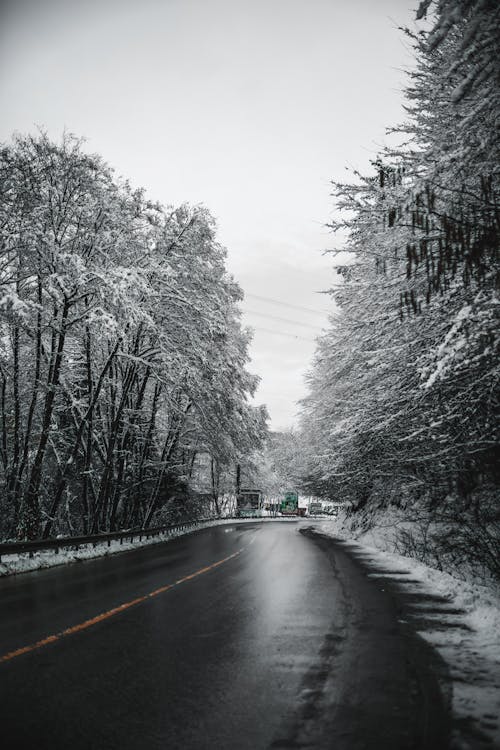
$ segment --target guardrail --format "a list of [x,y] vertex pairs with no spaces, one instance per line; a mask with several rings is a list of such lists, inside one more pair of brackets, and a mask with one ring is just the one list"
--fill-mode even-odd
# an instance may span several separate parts
[[28,553],[31,558],[35,552],[43,550],[52,550],[57,554],[61,548],[72,548],[77,549],[81,546],[91,543],[94,547],[98,544],[106,543],[109,547],[111,542],[118,539],[121,545],[124,540],[134,541],[134,539],[140,540],[174,531],[189,529],[210,521],[219,520],[215,518],[204,518],[191,521],[187,521],[177,524],[145,529],[134,529],[103,533],[94,535],[65,537],[27,541],[0,543],[0,563],[3,555]]

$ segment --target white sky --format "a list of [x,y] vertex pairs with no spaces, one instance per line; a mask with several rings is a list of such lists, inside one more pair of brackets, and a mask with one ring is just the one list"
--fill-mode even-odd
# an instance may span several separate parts
[[308,369],[314,349],[314,339],[333,304],[322,292],[334,282],[331,260],[320,252],[336,243],[323,225],[332,215],[331,181],[348,179],[347,166],[364,170],[384,139],[385,128],[402,120],[403,70],[412,62],[398,25],[412,25],[416,0],[111,0],[0,0],[0,140],[8,141],[13,131],[26,132],[40,124],[57,140],[64,128],[88,139],[88,149],[97,152],[135,186],[144,186],[151,198],[166,204],[205,203],[218,220],[220,240],[228,247],[228,265],[246,292],[244,322],[255,328],[251,369],[263,378],[256,400],[269,406],[274,430],[293,424],[297,400],[304,395],[303,373]]

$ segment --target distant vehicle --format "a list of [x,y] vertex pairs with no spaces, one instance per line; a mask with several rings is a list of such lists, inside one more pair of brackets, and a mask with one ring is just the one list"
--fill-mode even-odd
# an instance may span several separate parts
[[246,489],[241,489],[236,499],[236,517],[253,517],[258,516],[261,514],[263,506],[263,495],[262,490],[245,488]]
[[281,515],[292,516],[299,515],[298,500],[298,493],[294,491],[285,492],[284,499],[280,504],[280,511]]
[[321,515],[323,512],[323,507],[321,503],[319,502],[314,502],[309,504],[309,514],[312,515]]

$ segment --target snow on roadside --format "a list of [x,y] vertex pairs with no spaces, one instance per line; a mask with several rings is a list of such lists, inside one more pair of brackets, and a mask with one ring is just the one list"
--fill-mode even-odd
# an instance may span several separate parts
[[[112,540],[108,548],[107,542],[101,542],[94,547],[90,544],[82,545],[75,549],[67,548],[61,548],[57,554],[52,550],[36,552],[31,559],[26,553],[20,554],[3,555],[0,564],[0,577],[13,574],[17,574],[95,558],[102,557],[165,542],[180,536],[205,528],[222,524],[238,524],[252,522],[262,522],[276,520],[269,518],[242,518],[240,519],[219,519],[210,521],[182,530],[173,530],[154,537],[144,538],[140,541],[136,539],[132,542],[124,540],[121,545],[119,540]],[[278,519],[283,522],[288,519]]]
[[[432,568],[414,559],[381,549],[385,539],[369,530],[353,538],[353,534],[344,528],[340,519],[313,524],[321,534],[347,541],[358,550],[363,562],[373,567],[372,577],[389,576],[397,580],[402,569],[411,574],[411,582],[397,581],[404,591],[443,597],[443,606],[428,608],[424,603],[413,605],[413,615],[417,632],[437,650],[448,665],[453,690],[452,707],[455,728],[451,747],[455,750],[474,750],[481,748],[500,748],[500,604],[497,590],[474,582],[466,582],[446,573]],[[424,618],[426,627],[418,626]],[[383,569],[384,573],[377,573],[377,568]],[[394,574],[385,572],[394,569]]]

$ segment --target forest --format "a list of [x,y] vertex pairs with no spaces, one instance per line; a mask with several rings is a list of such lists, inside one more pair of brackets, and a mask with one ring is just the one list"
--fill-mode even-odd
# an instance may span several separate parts
[[271,494],[295,487],[305,495],[346,503],[353,529],[400,519],[399,550],[447,570],[464,564],[499,577],[500,514],[498,504],[499,188],[498,151],[500,6],[492,0],[424,0],[417,9],[418,30],[400,29],[414,56],[405,91],[405,121],[390,128],[390,142],[372,162],[369,174],[353,173],[350,181],[333,184],[334,218],[329,225],[339,244],[330,254],[339,280],[329,292],[336,308],[318,342],[296,432],[268,435],[266,408],[251,405],[259,379],[248,371],[250,332],[241,325],[242,290],[225,269],[226,252],[217,239],[215,220],[204,206],[162,207],[118,177],[100,157],[86,152],[84,142],[68,133],[56,144],[44,133],[17,135],[0,149],[0,535],[5,539],[25,539],[146,527],[223,509],[226,497],[249,478]]
[[378,524],[391,507],[406,521],[400,534],[401,550],[441,568],[466,562],[475,569],[499,576],[499,477],[498,446],[499,242],[498,119],[499,111],[498,62],[500,6],[493,2],[427,0],[421,3],[416,16],[425,23],[425,31],[401,30],[415,55],[415,67],[409,72],[405,96],[406,121],[391,130],[399,146],[385,148],[373,162],[370,175],[355,173],[349,183],[333,185],[336,213],[330,229],[345,238],[332,259],[341,280],[330,292],[337,305],[326,332],[319,340],[302,409],[302,426],[298,438],[302,460],[295,479],[309,493],[350,503],[353,526]]
[[17,136],[0,150],[0,532],[3,538],[27,539],[149,526],[207,512],[207,497],[189,486],[200,455],[209,468],[209,499],[217,506],[219,477],[223,469],[236,469],[239,459],[261,445],[266,432],[266,410],[249,404],[259,379],[247,372],[249,332],[242,328],[238,306],[243,292],[225,269],[226,250],[217,242],[215,223],[206,207],[163,207],[147,200],[143,192],[118,179],[100,157],[86,153],[80,140],[68,133],[56,144],[42,132],[34,136]]

